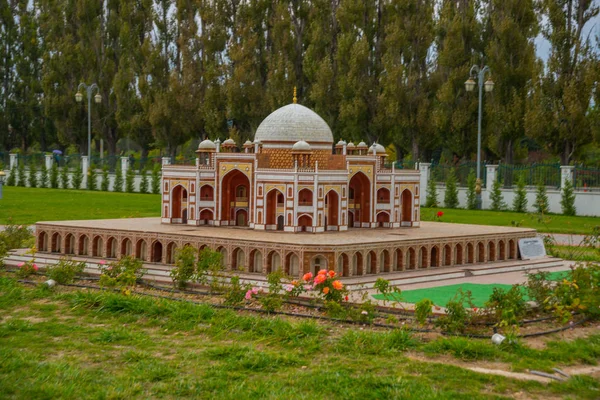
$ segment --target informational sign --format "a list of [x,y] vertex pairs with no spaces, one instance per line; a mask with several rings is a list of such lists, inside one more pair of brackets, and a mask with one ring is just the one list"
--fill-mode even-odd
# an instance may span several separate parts
[[545,257],[546,253],[543,241],[540,237],[536,237],[534,238],[529,238],[519,239],[518,243],[521,257],[522,260],[527,260]]

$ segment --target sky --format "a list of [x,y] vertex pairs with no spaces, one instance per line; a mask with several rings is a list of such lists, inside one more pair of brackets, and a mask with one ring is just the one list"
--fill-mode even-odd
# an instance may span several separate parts
[[[600,53],[600,48],[598,44],[598,39],[600,36],[600,15],[598,15],[591,20],[586,25],[584,29],[583,35],[585,38],[588,34],[591,41],[596,43],[596,51]],[[550,45],[548,41],[540,35],[536,39],[536,51],[538,56],[545,62],[546,62],[549,56],[550,49]],[[600,0],[594,0],[594,3],[599,3]],[[544,24],[545,20],[540,22]]]

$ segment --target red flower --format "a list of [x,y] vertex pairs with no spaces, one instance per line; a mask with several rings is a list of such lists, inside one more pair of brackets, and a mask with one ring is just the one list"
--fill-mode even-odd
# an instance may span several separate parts
[[442,211],[438,211],[437,213],[437,217],[440,218],[442,217],[444,213]]
[[345,296],[345,301],[348,301],[349,298],[347,297],[349,296]]
[[311,280],[313,276],[314,275],[310,272],[307,273],[303,276],[303,280],[307,282]]

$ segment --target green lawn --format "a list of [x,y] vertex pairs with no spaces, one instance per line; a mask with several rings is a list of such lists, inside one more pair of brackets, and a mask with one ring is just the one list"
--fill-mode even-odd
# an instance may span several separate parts
[[160,195],[119,193],[81,190],[69,190],[14,187],[3,187],[3,198],[0,202],[0,224],[6,224],[10,219],[17,224],[32,224],[38,221],[101,219],[133,217],[160,217]]
[[529,228],[533,228],[541,232],[572,234],[590,234],[593,228],[600,225],[600,217],[588,217],[578,216],[572,217],[552,214],[544,216],[541,220],[537,214],[518,213],[507,211],[469,210],[462,209],[429,208],[421,207],[421,219],[424,221],[432,221],[436,219],[436,215],[439,210],[444,213],[440,220],[442,222],[484,225],[507,226],[517,226]]
[[[522,371],[527,368],[550,370],[552,366],[592,364],[600,354],[600,336],[592,336],[569,342],[555,341],[542,351],[523,346],[502,349],[484,340],[472,340],[461,338],[441,338],[425,342],[403,330],[383,331],[310,321],[238,313],[206,306],[118,294],[68,290],[60,287],[55,291],[20,286],[14,279],[0,276],[0,398],[45,399],[119,398],[280,399],[487,399],[512,398],[518,392],[532,398],[549,398],[569,396],[585,399],[596,399],[600,384],[588,376],[576,376],[567,381],[545,384],[477,373],[455,366],[442,363],[455,357],[468,362],[475,360],[503,362]],[[421,352],[420,361],[410,357],[410,352]],[[442,362],[434,360],[438,354],[448,354]]]

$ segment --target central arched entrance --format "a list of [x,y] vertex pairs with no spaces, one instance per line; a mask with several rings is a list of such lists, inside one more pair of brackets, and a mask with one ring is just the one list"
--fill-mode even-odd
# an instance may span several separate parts
[[325,198],[326,216],[326,225],[325,229],[332,230],[337,230],[339,223],[339,196],[336,191],[330,190],[327,194]]
[[181,185],[177,185],[172,189],[171,196],[171,223],[187,223],[187,213],[188,193],[186,189]]
[[[266,228],[273,230],[283,230],[284,220],[283,216],[284,206],[284,195],[278,189],[273,189],[267,194],[266,203]],[[282,216],[282,218],[278,220],[278,216]]]
[[358,172],[351,178],[349,188],[349,210],[353,211],[353,219],[354,225],[359,227],[370,222],[371,187],[369,178],[363,172]]
[[405,189],[401,194],[402,210],[402,214],[401,218],[403,226],[412,226],[413,216],[413,205],[412,194],[409,189]]
[[[242,226],[248,225],[249,207],[249,200],[250,182],[247,175],[236,169],[229,172],[223,177],[221,185],[221,193],[220,206],[221,210],[220,219],[222,225],[239,225],[240,221],[244,223]],[[245,211],[245,217],[240,217],[239,211]]]

